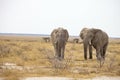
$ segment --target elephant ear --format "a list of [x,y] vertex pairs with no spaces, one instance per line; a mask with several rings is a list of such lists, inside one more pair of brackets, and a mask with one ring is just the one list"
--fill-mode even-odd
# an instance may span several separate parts
[[51,36],[57,33],[57,31],[59,30],[55,29],[51,32]]
[[68,32],[65,28],[64,30],[65,36],[66,41],[67,41],[69,37],[69,33]]
[[82,31],[80,34],[80,38],[83,39],[84,38],[83,33]]
[[80,33],[80,38],[83,39],[86,37],[87,33],[89,30],[88,28],[83,28]]
[[53,43],[55,42],[58,30],[59,29],[54,29],[51,34],[51,39]]

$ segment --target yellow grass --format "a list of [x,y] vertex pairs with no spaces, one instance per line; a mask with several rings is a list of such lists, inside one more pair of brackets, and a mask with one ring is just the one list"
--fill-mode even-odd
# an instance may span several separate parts
[[[100,65],[96,58],[95,49],[93,53],[93,58],[94,59],[90,60],[89,59],[85,61],[83,55],[83,45],[81,44],[70,43],[68,42],[66,46],[65,53],[65,60],[61,61],[56,61],[53,59],[52,59],[54,56],[54,49],[51,42],[46,43],[42,38],[38,37],[30,37],[8,36],[0,36],[0,65],[2,65],[5,63],[14,63],[18,66],[24,67],[23,70],[10,69],[5,69],[1,67],[0,68],[1,73],[0,76],[3,77],[10,77],[11,75],[12,74],[17,74],[21,76],[44,76],[57,76],[72,77],[76,78],[81,77],[86,78],[91,77],[104,75],[111,76],[120,76],[120,41],[119,39],[115,40],[110,40],[110,45],[109,43],[108,49],[106,55],[106,59],[103,66],[100,69]],[[34,67],[30,69],[26,69],[26,67]],[[16,77],[15,75],[14,77]],[[11,71],[11,74],[10,73]]]

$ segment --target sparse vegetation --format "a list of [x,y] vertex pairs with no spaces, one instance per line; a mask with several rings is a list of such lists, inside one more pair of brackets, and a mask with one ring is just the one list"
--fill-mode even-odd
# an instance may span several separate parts
[[[97,62],[96,57],[95,51],[94,51],[92,60],[84,60],[83,53],[83,45],[81,44],[67,43],[65,51],[65,59],[61,61],[58,60],[54,58],[54,47],[53,49],[52,43],[48,42],[47,43],[40,38],[32,37],[9,37],[0,36],[0,76],[2,77],[6,77],[6,80],[10,79],[8,80],[18,80],[19,77],[30,76],[61,76],[79,78],[79,77],[84,78],[93,77],[97,75],[119,76],[120,76],[120,41],[119,39],[115,40],[111,40],[109,45],[108,48],[106,58],[104,63],[102,67],[100,69],[99,64],[99,62]],[[13,63],[16,65],[11,66],[11,68],[8,67],[8,65],[3,65],[6,63]]]

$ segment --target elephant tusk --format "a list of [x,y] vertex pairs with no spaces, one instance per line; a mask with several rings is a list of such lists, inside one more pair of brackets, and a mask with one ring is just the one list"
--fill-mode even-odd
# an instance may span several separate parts
[[91,45],[91,42],[89,40],[89,45]]
[[91,40],[89,40],[89,45],[91,45]]
[[56,44],[57,42],[58,41],[53,42]]

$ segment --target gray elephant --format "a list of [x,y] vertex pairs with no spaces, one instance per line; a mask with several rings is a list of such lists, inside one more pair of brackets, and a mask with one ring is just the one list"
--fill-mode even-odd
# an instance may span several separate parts
[[51,34],[51,40],[54,47],[55,53],[55,57],[61,60],[62,59],[64,59],[64,52],[66,43],[69,37],[68,31],[67,30],[62,28],[57,28],[59,29],[54,29]]
[[100,59],[100,61],[105,59],[106,50],[109,42],[109,38],[107,34],[108,33],[106,33],[103,31],[99,29],[92,28],[88,29],[90,28],[83,28],[80,33],[80,37],[83,41],[84,49],[84,57],[86,61],[87,57],[87,49],[89,46],[89,59],[92,59],[92,45],[96,50],[96,56],[99,61]]

